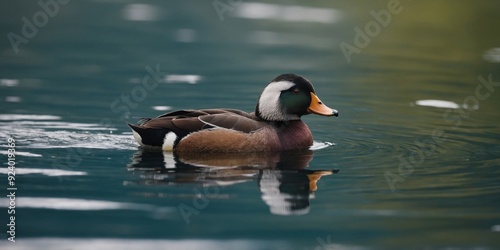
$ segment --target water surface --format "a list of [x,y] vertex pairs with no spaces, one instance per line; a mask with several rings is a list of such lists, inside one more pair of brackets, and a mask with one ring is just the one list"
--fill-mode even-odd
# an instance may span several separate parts
[[[0,72],[0,158],[8,162],[8,138],[14,138],[16,146],[16,243],[9,242],[6,225],[0,231],[2,249],[105,249],[109,248],[222,249],[494,249],[500,248],[500,192],[499,61],[498,10],[500,6],[496,1],[402,1],[385,25],[377,24],[373,13],[389,13],[388,1],[325,1],[284,3],[279,1],[265,2],[232,1],[223,12],[210,1],[191,3],[155,1],[96,1],[61,3],[57,12],[16,50],[8,40],[10,32],[23,36],[23,16],[32,21],[43,9],[36,3],[12,3],[1,9]],[[261,90],[275,76],[289,72],[300,74],[312,81],[321,100],[341,113],[338,119],[310,115],[303,118],[314,134],[315,144],[311,150],[260,155],[236,155],[179,159],[168,153],[143,151],[138,149],[125,123],[177,109],[226,107],[252,111]],[[2,195],[1,225],[9,224],[7,162],[0,171]],[[355,45],[356,51],[346,57],[341,44]],[[371,35],[363,41],[356,32],[367,28]]]

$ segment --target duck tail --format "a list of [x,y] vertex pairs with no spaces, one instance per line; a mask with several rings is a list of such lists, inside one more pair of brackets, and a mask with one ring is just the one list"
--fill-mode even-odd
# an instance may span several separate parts
[[[155,147],[164,147],[165,137],[172,132],[166,129],[156,128],[147,128],[127,123],[127,124],[132,130],[135,141],[141,146],[146,147],[144,146]],[[171,147],[173,148],[173,144]]]

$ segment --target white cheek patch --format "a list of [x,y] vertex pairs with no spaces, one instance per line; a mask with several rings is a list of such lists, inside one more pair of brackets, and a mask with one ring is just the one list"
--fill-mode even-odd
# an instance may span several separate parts
[[173,132],[168,132],[165,137],[164,140],[162,147],[163,150],[166,151],[173,151],[173,149],[175,141],[177,138],[176,134]]
[[291,88],[296,85],[292,82],[286,81],[281,81],[279,82],[273,82],[269,84],[263,91],[260,97],[259,102],[259,110],[261,117],[268,120],[279,121],[284,121],[289,120],[290,117],[288,117],[283,113],[283,109],[281,105],[279,100],[281,92]]
[[132,130],[134,139],[140,146],[144,146],[144,144],[142,142],[142,138],[136,131]]

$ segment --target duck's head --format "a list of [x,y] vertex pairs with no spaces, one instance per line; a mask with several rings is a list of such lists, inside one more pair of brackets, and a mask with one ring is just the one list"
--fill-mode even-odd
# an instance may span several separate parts
[[317,96],[313,87],[309,81],[301,76],[293,74],[282,74],[274,79],[265,87],[258,100],[255,113],[258,118],[269,121],[282,121],[299,120],[302,115],[306,115],[312,113],[325,116],[338,116],[338,111],[330,108],[323,104]]

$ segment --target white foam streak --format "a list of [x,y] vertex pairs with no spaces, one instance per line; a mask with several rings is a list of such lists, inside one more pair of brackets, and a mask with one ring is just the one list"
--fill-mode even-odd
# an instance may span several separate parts
[[157,6],[156,6],[149,4],[129,4],[124,7],[123,12],[123,18],[127,20],[134,21],[155,21],[160,19],[161,17],[161,13]]
[[454,102],[441,100],[434,100],[431,99],[427,100],[419,100],[414,103],[419,106],[423,106],[439,108],[458,109],[462,108],[465,109],[472,109],[476,110],[480,107],[477,105],[475,105],[471,107],[465,104],[460,105]]
[[[46,250],[67,250],[65,249],[80,250],[109,249],[131,250],[134,249],[181,249],[185,250],[204,249],[236,249],[241,250],[260,249],[264,247],[270,249],[292,249],[293,247],[287,242],[279,240],[246,240],[242,239],[230,240],[194,239],[183,239],[179,240],[165,239],[123,239],[101,238],[24,238],[14,243],[16,244],[9,244],[9,249],[14,250],[25,250],[29,249]],[[337,249],[354,249],[352,248],[334,248]]]
[[34,115],[10,114],[0,114],[0,120],[10,121],[17,120],[60,120],[61,118],[62,117],[50,115]]
[[239,7],[235,9],[234,15],[241,18],[254,19],[264,19],[288,22],[306,22],[330,24],[339,21],[343,15],[339,10],[328,8],[317,8],[304,6],[282,5],[252,2],[251,2],[249,3],[242,3]]
[[[33,153],[20,151],[16,150],[15,153],[16,156],[20,156],[33,157],[42,157],[42,155],[41,154],[37,154]],[[0,151],[0,154],[7,155],[9,154],[8,151]]]
[[335,145],[335,143],[327,142],[325,142],[313,141],[313,145],[310,146],[309,149],[314,151],[317,150],[323,149],[331,146]]
[[[19,167],[15,169],[16,176],[17,175],[38,174],[40,174],[48,176],[78,176],[87,175],[87,173],[86,172],[78,171],[71,171],[56,169],[47,169],[27,168],[21,168]],[[0,168],[0,174],[7,174],[9,170],[6,168]]]
[[165,82],[168,83],[185,83],[194,84],[198,83],[201,79],[201,76],[197,75],[178,75],[173,74],[165,76]]
[[[150,206],[141,204],[117,202],[97,200],[66,198],[37,197],[16,197],[16,207],[25,208],[51,209],[60,210],[83,210],[87,211],[100,210],[133,209],[149,209]],[[9,202],[9,198],[0,198],[0,206],[7,207]]]

